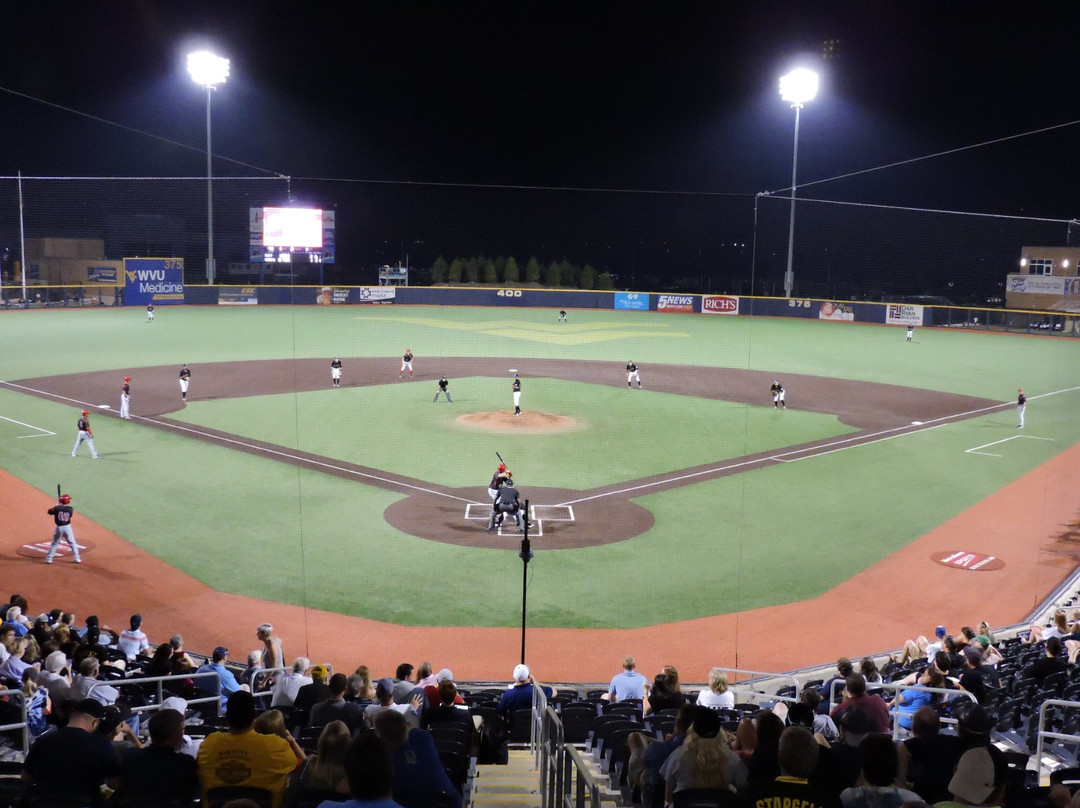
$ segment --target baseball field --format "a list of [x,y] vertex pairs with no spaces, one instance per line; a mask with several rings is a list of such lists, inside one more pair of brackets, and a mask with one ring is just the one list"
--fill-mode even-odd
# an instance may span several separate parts
[[[254,626],[270,621],[285,640],[286,652],[386,672],[405,659],[451,666],[459,678],[505,679],[519,654],[523,589],[528,601],[528,659],[548,681],[605,681],[628,652],[646,669],[672,663],[700,682],[711,665],[775,671],[893,647],[938,625],[1018,623],[1074,570],[1080,508],[1080,340],[919,328],[909,344],[902,328],[821,321],[582,310],[558,324],[553,310],[458,307],[159,307],[153,324],[137,309],[20,311],[0,315],[0,453],[4,581],[39,610],[57,607],[95,611],[116,629],[139,610],[153,642],[182,629],[195,649],[227,644],[237,657],[255,646]],[[520,533],[485,531],[498,451],[530,508],[533,560],[523,573]],[[43,564],[57,483],[72,495],[84,563]],[[71,455],[78,413],[89,409],[99,459]],[[116,418],[123,376],[132,376],[132,421]],[[512,416],[511,382],[516,371],[522,380],[522,416]],[[1016,392],[1022,385],[1029,400],[1025,429],[1017,429]],[[787,410],[774,408],[768,389],[775,379],[787,389]],[[181,401],[177,375],[183,362],[193,371],[187,401]],[[330,387],[330,361],[345,363],[341,389]],[[398,376],[405,348],[415,353],[414,375]],[[640,366],[642,389],[627,386],[625,364]],[[432,400],[444,373],[454,402]]]

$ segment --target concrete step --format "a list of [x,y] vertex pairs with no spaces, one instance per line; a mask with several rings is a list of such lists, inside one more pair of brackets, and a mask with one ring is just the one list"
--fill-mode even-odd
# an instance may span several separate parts
[[526,749],[509,749],[508,765],[486,765],[478,766],[472,794],[472,805],[476,808],[540,808],[539,780],[539,772],[535,765],[533,755]]

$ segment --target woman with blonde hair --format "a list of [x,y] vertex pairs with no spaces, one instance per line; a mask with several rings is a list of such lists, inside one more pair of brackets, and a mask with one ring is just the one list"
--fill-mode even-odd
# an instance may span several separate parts
[[27,667],[22,674],[22,691],[26,706],[26,715],[27,727],[31,736],[35,738],[42,734],[47,728],[46,716],[51,714],[52,705],[47,688],[38,686],[39,670],[35,667]]
[[682,746],[675,750],[661,768],[661,775],[666,783],[666,803],[672,803],[676,792],[687,789],[706,788],[716,788],[734,791],[746,783],[746,768],[730,748],[726,734],[721,727],[720,717],[714,710],[696,707],[692,725]]
[[351,734],[346,724],[338,719],[326,725],[319,736],[316,753],[308,757],[300,782],[300,791],[312,791],[335,792],[341,794],[349,794],[349,786],[344,764],[345,751],[351,739]]
[[270,709],[258,715],[253,724],[253,728],[257,733],[265,735],[277,735],[287,741],[297,759],[298,766],[307,758],[306,754],[286,727],[282,711],[278,709]]
[[1071,633],[1068,623],[1066,613],[1064,609],[1058,609],[1054,614],[1052,626],[1047,627],[1032,625],[1026,642],[1030,644],[1047,640],[1053,637],[1063,638]]
[[696,702],[698,706],[716,710],[725,709],[733,709],[735,701],[734,695],[729,689],[729,683],[725,671],[719,667],[713,667],[709,674],[709,688],[700,692]]

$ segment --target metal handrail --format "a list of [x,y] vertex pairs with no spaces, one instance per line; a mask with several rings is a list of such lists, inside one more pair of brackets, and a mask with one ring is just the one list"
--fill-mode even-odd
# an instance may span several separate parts
[[[965,690],[949,688],[936,688],[913,684],[873,682],[867,684],[868,689],[898,692],[911,689],[946,695],[956,698],[963,698],[978,704],[976,697],[971,693]],[[889,713],[890,713],[891,733],[894,739],[898,739],[900,726],[897,718],[900,713],[897,709],[890,706]],[[830,711],[835,708],[836,685],[847,685],[844,681],[839,679],[831,683],[829,697]],[[941,717],[941,723],[954,724],[958,723],[956,719],[947,717]]]
[[1048,730],[1044,730],[1046,718],[1047,708],[1059,706],[1080,708],[1080,702],[1057,699],[1048,699],[1041,704],[1039,710],[1039,720],[1035,755],[1037,760],[1043,761],[1044,738],[1059,740],[1075,741],[1080,742],[1080,735],[1062,733]]
[[542,728],[539,759],[540,789],[540,808],[550,808],[552,803],[552,795],[562,795],[563,785],[563,758],[565,754],[565,736],[562,721],[555,709],[549,706],[545,710],[542,717]]
[[221,680],[217,673],[212,671],[207,671],[202,673],[194,673],[180,674],[156,677],[143,677],[139,676],[122,679],[115,679],[97,680],[88,692],[88,698],[99,687],[105,686],[116,687],[127,685],[135,685],[156,684],[156,703],[136,707],[132,706],[132,713],[155,711],[161,708],[162,702],[166,697],[164,683],[171,682],[185,681],[191,679],[203,679],[212,678],[214,684],[212,688],[203,689],[210,692],[209,696],[185,700],[189,705],[193,704],[216,703],[217,716],[221,716]]
[[0,697],[17,696],[21,704],[22,721],[18,723],[0,725],[0,731],[16,729],[21,729],[23,742],[22,747],[22,751],[25,757],[29,750],[30,734],[28,723],[27,700],[22,690],[0,690]]
[[786,682],[795,686],[795,696],[794,701],[798,699],[801,687],[799,680],[795,676],[788,674],[779,674],[771,672],[732,668],[720,668],[726,673],[730,673],[749,676],[749,679],[737,681],[729,681],[729,689],[742,692],[748,690],[752,695],[772,699],[793,700],[789,697],[779,697],[774,693],[770,693],[754,689],[755,679],[764,679],[770,682]]
[[562,808],[600,808],[601,798],[599,785],[590,771],[586,762],[579,751],[572,745],[564,744],[562,791]]

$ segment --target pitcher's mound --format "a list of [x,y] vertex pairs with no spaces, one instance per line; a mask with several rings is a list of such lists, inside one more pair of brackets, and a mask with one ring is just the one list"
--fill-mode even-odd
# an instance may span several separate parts
[[577,421],[571,417],[539,412],[523,412],[516,417],[512,411],[489,411],[465,414],[457,418],[458,422],[465,426],[480,430],[498,432],[545,433],[569,430],[577,425]]

